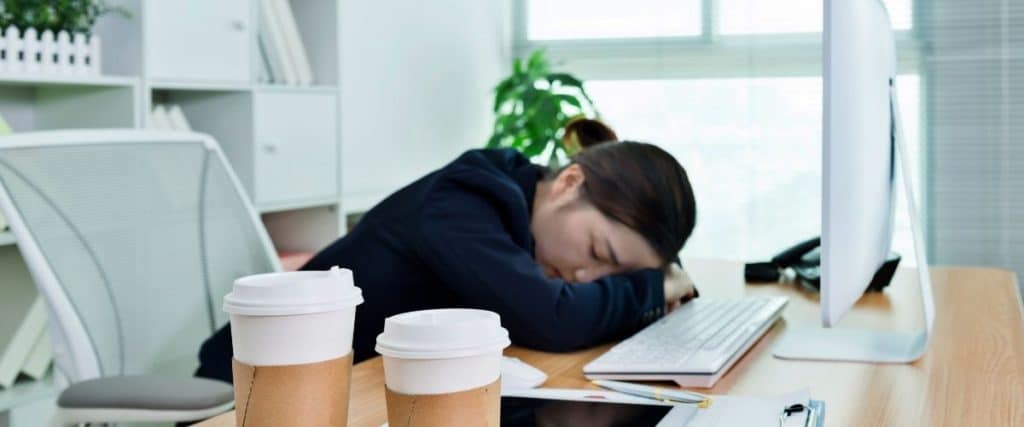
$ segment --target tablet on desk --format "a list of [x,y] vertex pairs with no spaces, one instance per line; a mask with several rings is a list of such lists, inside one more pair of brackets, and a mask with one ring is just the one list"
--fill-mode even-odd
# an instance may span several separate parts
[[783,426],[823,426],[825,411],[823,402],[810,400],[807,388],[775,397],[737,396],[714,396],[711,405],[705,409],[699,409],[696,405],[670,403],[630,396],[611,391],[576,389],[531,389],[503,392],[501,404],[501,427],[523,427],[543,425],[602,427],[622,426],[663,427],[777,426],[782,410],[800,402],[811,407],[814,411],[796,411],[794,415],[785,419]]
[[501,404],[501,427],[529,427],[545,425],[601,427],[624,426],[653,427],[676,426],[684,425],[697,409],[692,406],[680,406],[648,399],[639,398],[605,390],[561,389],[531,389],[503,392]]
[[783,426],[810,426],[821,427],[824,422],[824,402],[809,399],[809,391],[805,389],[774,397],[734,396],[714,396],[711,405],[703,410],[694,405],[665,402],[641,398],[605,390],[577,389],[542,389],[507,390],[502,392],[500,423],[502,427],[526,427],[550,425],[573,427],[577,426],[596,427],[664,427],[777,426],[783,409],[797,403],[804,403],[814,408],[814,412],[801,412],[784,420]]
[[[500,422],[501,427],[527,427],[551,425],[571,427],[616,427],[620,426],[641,427],[675,427],[685,425],[697,409],[693,406],[674,406],[670,403],[635,397],[611,391],[578,389],[545,389],[506,390],[502,392]],[[386,422],[382,427],[389,427]]]

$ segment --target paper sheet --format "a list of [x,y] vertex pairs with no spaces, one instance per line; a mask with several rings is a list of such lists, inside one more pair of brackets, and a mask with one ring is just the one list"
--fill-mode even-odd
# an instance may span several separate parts
[[[807,405],[810,399],[810,394],[808,388],[774,397],[734,396],[714,396],[710,408],[699,410],[686,426],[703,427],[747,426],[754,427],[762,426],[769,427],[777,427],[780,414],[785,407],[797,403]],[[805,412],[800,415],[795,415],[784,425],[803,426],[806,416]]]

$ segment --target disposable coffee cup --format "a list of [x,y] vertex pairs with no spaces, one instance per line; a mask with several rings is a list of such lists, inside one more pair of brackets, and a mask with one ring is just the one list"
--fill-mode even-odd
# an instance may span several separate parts
[[510,344],[508,333],[501,325],[499,315],[490,311],[466,309],[440,309],[404,313],[385,319],[384,332],[377,337],[376,351],[383,356],[388,419],[391,426],[427,427],[459,425],[498,426],[500,411],[500,371],[503,349]]
[[352,340],[356,306],[363,302],[361,290],[354,286],[351,270],[332,267],[330,271],[310,271],[263,274],[244,277],[235,281],[232,292],[225,297],[223,308],[230,315],[233,350],[233,376],[236,410],[236,426],[316,425],[329,426],[346,426],[347,418],[352,358]]

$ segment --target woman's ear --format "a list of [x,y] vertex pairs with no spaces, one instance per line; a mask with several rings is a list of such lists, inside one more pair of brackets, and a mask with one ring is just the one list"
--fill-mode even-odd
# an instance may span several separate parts
[[571,194],[574,199],[585,179],[582,168],[577,164],[571,164],[562,170],[555,179],[551,188],[551,195],[556,198]]

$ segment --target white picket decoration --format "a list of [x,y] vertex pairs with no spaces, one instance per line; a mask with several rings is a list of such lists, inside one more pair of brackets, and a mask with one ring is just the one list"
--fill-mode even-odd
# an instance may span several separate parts
[[22,55],[23,71],[28,74],[37,74],[40,70],[40,61],[38,57],[40,53],[40,43],[37,32],[34,28],[29,28],[24,32],[23,39],[23,51]]
[[96,35],[92,35],[89,39],[87,62],[87,74],[95,76],[100,75],[101,47],[101,42],[100,37]]
[[23,53],[23,42],[20,33],[17,28],[11,26],[6,29],[4,33],[7,44],[4,56],[6,68],[6,72],[12,74],[20,74],[23,70],[23,63],[21,57]]
[[55,74],[84,76],[100,74],[100,39],[97,35],[88,36],[82,33],[70,34],[66,31],[61,31],[55,35],[51,30],[45,30],[40,34],[35,28],[29,28],[23,33],[11,25],[0,33],[0,74],[14,74],[51,75]]
[[52,75],[57,73],[57,56],[56,37],[51,30],[45,30],[42,34],[40,39],[41,43],[42,61],[41,68],[42,74]]
[[[7,43],[6,38],[3,33],[2,29],[0,29],[0,54],[6,55]],[[6,57],[0,57],[0,74],[6,73],[8,68],[6,64]]]
[[73,45],[72,62],[73,74],[80,75],[87,75],[88,59],[88,45],[86,41],[86,34],[78,33],[73,36]]
[[60,31],[57,35],[57,41],[56,45],[57,51],[57,60],[58,74],[66,75],[72,74],[72,60],[73,46],[71,42],[71,38],[69,33],[65,31]]

